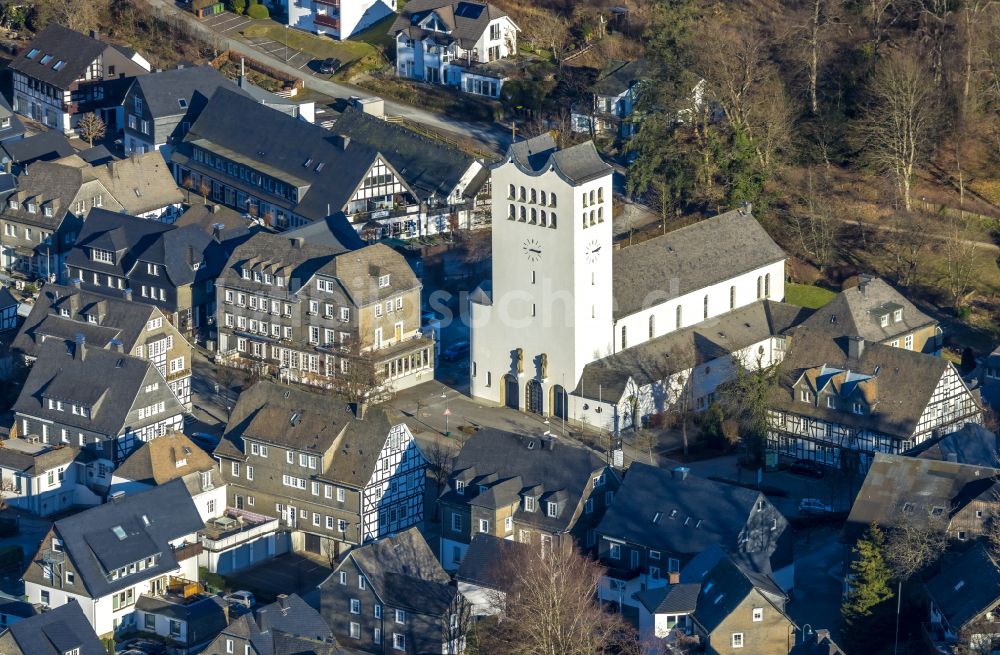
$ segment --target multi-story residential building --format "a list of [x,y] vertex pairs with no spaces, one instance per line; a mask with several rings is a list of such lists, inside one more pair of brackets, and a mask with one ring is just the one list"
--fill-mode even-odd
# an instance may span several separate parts
[[92,164],[82,159],[82,154],[59,159],[57,163],[79,167],[87,174],[93,174],[104,186],[126,214],[171,223],[180,215],[185,197],[183,192],[176,184],[168,166],[161,154],[152,152],[143,154],[135,153],[125,159]]
[[1000,613],[1000,566],[987,544],[981,542],[952,559],[924,584],[929,601],[928,622],[923,625],[924,633],[932,644],[935,652],[981,652],[994,650],[1000,639],[1000,627],[996,618]]
[[276,602],[246,613],[235,619],[201,652],[205,655],[227,655],[245,653],[297,653],[313,655],[339,655],[344,652],[332,636],[332,632],[320,614],[296,594],[279,594]]
[[352,651],[377,654],[390,653],[459,655],[464,649],[463,627],[468,625],[468,606],[436,559],[417,528],[412,528],[351,550],[330,576],[320,584],[320,613],[330,626],[336,639]]
[[633,461],[613,503],[596,529],[598,541],[598,557],[607,570],[601,581],[600,596],[603,600],[637,607],[636,593],[664,586],[695,556],[711,547],[717,547],[739,559],[754,571],[772,575],[783,589],[793,587],[792,535],[786,520],[762,493],[689,475],[685,467],[668,470]]
[[225,436],[213,453],[221,464],[231,507],[277,516],[293,531],[292,541],[294,549],[336,556],[350,548],[422,522],[426,461],[405,423],[393,424],[385,408],[374,407],[352,413],[346,401],[327,394],[323,395],[262,381],[243,393],[232,412]]
[[70,653],[74,655],[106,655],[106,650],[78,604],[68,603],[57,608],[41,613],[18,622],[0,634],[0,651],[6,655],[66,655]]
[[407,3],[389,29],[389,34],[396,39],[396,69],[399,76],[429,83],[456,86],[463,91],[498,99],[506,75],[498,60],[516,55],[518,27],[503,10],[491,4],[474,0],[413,0]]
[[628,120],[634,112],[641,86],[647,78],[647,66],[644,60],[625,61],[611,60],[599,75],[598,79],[589,91],[589,96],[574,107],[571,116],[573,132],[588,133],[592,136],[613,131],[617,137],[628,138],[636,132],[636,124]]
[[90,458],[78,448],[63,444],[44,444],[21,438],[11,438],[0,442],[0,496],[7,505],[40,516],[47,516],[77,507],[101,504],[101,498],[88,487],[88,462]]
[[113,212],[121,212],[122,206],[89,167],[83,168],[51,162],[36,161],[20,173],[16,187],[5,191],[0,212],[2,255],[2,266],[9,271],[29,276],[53,279],[61,274],[67,254],[71,249],[87,215],[94,208],[104,207]]
[[572,394],[588,364],[679,329],[691,326],[761,300],[783,300],[785,255],[745,206],[637,244],[616,249],[612,242],[612,171],[590,142],[559,150],[550,134],[512,144],[502,161],[492,168],[492,252],[504,254],[493,259],[492,280],[471,293],[471,396],[502,405],[587,423],[612,431],[618,429],[614,412],[592,412],[590,398]]
[[920,310],[904,296],[882,279],[868,275],[861,275],[857,286],[844,290],[811,316],[803,325],[821,329],[831,337],[860,337],[870,342],[931,354],[938,354],[941,347],[941,330],[937,321]]
[[3,144],[24,139],[25,128],[23,124],[13,112],[10,105],[5,98],[0,98],[0,144]]
[[225,261],[225,250],[212,236],[195,226],[179,227],[123,214],[97,210],[90,213],[73,249],[66,258],[65,280],[80,279],[82,289],[106,293],[115,289],[120,293],[130,290],[134,301],[153,305],[161,309],[169,321],[185,335],[195,334],[207,327],[209,318],[215,315],[215,297],[214,282]]
[[183,654],[201,653],[229,623],[229,608],[224,596],[193,592],[193,587],[178,584],[174,589],[164,594],[152,595],[144,594],[136,601],[133,624],[140,634],[166,643],[171,652]]
[[14,405],[15,425],[11,432],[24,438],[37,437],[42,443],[70,444],[84,449],[93,456],[93,478],[88,471],[89,486],[106,488],[110,483],[110,469],[144,442],[163,435],[170,429],[180,430],[184,409],[152,362],[118,351],[87,347],[83,335],[79,335],[75,343],[51,338],[40,346],[37,357]]
[[887,530],[908,522],[946,532],[950,538],[962,541],[974,540],[989,533],[989,527],[1000,515],[1000,502],[997,495],[1000,488],[1000,472],[995,461],[986,466],[876,453],[843,529],[843,541],[851,545],[874,522]]
[[[10,64],[13,75],[13,111],[68,134],[74,130],[80,115],[92,109],[103,109],[104,99],[112,95],[112,90],[124,77],[142,75],[150,71],[151,66],[140,54],[128,48],[104,42],[92,31],[89,37],[51,21]],[[100,111],[110,129],[116,129],[116,111]]]
[[151,362],[166,380],[168,386],[183,406],[190,407],[192,349],[190,344],[157,306],[132,301],[131,294],[114,290],[107,294],[83,290],[76,280],[68,286],[54,284],[46,285],[11,345],[30,366],[46,340],[75,340],[77,334],[82,334],[88,347],[128,353]]
[[25,167],[36,161],[51,161],[74,154],[78,151],[72,146],[66,136],[56,130],[38,133],[24,138],[7,142],[0,142],[0,148],[5,159],[9,160],[12,172],[19,175]]
[[287,22],[289,26],[341,40],[346,39],[397,11],[397,0],[324,0],[311,3],[294,2],[293,0],[284,0],[281,4],[286,9]]
[[978,383],[981,395],[984,402],[996,411],[1000,411],[1000,346],[991,352],[990,354],[983,358],[979,368],[979,376]]
[[420,283],[403,257],[384,244],[375,244],[355,250],[307,244],[303,238],[260,233],[235,248],[217,282],[218,360],[242,368],[254,368],[295,381],[320,386],[336,386],[338,380],[350,381],[352,376],[370,375],[373,393],[388,386],[400,390],[433,378],[433,342],[420,334]]
[[24,574],[25,596],[30,602],[55,609],[66,604],[78,604],[97,635],[109,636],[121,626],[133,622],[135,602],[144,594],[158,595],[166,593],[173,579],[198,582],[196,533],[203,524],[183,482],[179,479],[137,494],[115,496],[107,503],[56,521],[45,537]]
[[[418,218],[407,216],[406,232],[427,234],[458,229],[469,229],[489,221],[489,169],[483,163],[457,148],[424,137],[401,125],[392,123],[349,106],[337,120],[332,129],[336,133],[350,138],[352,142],[361,143],[383,154],[387,160],[401,175],[423,209],[423,214]],[[383,225],[378,236],[385,236],[392,230]],[[369,236],[368,230],[362,229],[365,236]]]
[[[420,193],[414,191],[389,156],[366,144],[271,109],[248,97],[220,87],[171,156],[177,184],[203,194],[214,201],[263,220],[266,225],[283,229],[344,215],[358,231],[373,221],[387,226],[392,235],[416,236],[436,233],[439,224],[426,218],[439,215],[449,206],[447,198],[441,195],[430,209],[421,204]],[[245,117],[237,124],[230,119],[234,115]],[[439,192],[452,194],[451,188]]]
[[806,459],[850,471],[866,472],[875,453],[901,453],[931,437],[959,429],[967,423],[982,423],[982,408],[953,365],[945,359],[900,347],[869,342],[858,336],[831,337],[824,327],[803,325],[793,331],[786,347],[784,371],[770,397],[769,447],[781,454],[798,459]]
[[749,653],[788,654],[797,643],[798,627],[784,611],[788,597],[770,578],[749,571],[729,557],[725,557],[703,577],[692,617],[694,632],[699,638],[704,651],[712,655],[739,655]]
[[482,429],[464,443],[454,462],[448,487],[439,498],[442,519],[441,560],[444,568],[453,571],[458,568],[475,533],[483,533],[532,545],[544,552],[572,543],[588,550],[595,545],[595,528],[614,497],[620,481],[617,473],[591,450],[550,437],[524,436],[491,429]]
[[124,125],[120,126],[123,130],[123,143],[126,153],[144,153],[160,149],[168,160],[173,146],[184,136],[198,117],[217,88],[224,87],[240,94],[237,86],[210,65],[181,67],[135,77],[123,101]]

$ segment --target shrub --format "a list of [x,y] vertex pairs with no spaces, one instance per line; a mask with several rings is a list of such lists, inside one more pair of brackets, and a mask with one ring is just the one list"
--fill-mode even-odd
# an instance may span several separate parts
[[234,14],[238,15],[243,15],[247,8],[246,4],[246,0],[230,0],[229,5]]
[[254,3],[247,8],[246,14],[251,18],[258,20],[269,19],[269,12],[266,5]]

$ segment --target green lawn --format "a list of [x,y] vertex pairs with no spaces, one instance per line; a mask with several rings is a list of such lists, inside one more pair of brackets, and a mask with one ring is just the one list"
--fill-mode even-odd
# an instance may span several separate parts
[[[307,53],[316,59],[337,58],[345,65],[374,53],[374,47],[369,43],[358,41],[337,41],[329,37],[312,34],[292,28],[287,28],[272,21],[263,21],[250,24],[240,32],[243,36],[249,38],[267,38],[281,44],[285,44],[294,49]],[[281,58],[280,51],[273,55]]]
[[785,302],[795,305],[812,309],[817,309],[828,303],[836,294],[826,289],[817,286],[789,283],[785,283]]
[[[395,40],[388,32],[391,25],[396,18],[396,14],[391,14],[377,22],[368,28],[351,37],[351,39],[369,44],[380,50],[386,57],[391,58],[394,53],[395,47]],[[399,3],[401,8],[403,3]]]

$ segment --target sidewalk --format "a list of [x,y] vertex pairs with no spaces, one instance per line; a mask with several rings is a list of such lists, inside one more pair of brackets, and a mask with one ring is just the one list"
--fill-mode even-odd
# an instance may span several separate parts
[[[167,15],[172,15],[183,21],[210,43],[217,44],[219,50],[228,50],[258,60],[280,71],[302,79],[306,87],[336,98],[371,95],[370,91],[349,85],[315,77],[306,73],[297,66],[287,64],[279,58],[272,57],[267,52],[254,47],[227,29],[225,35],[215,32],[192,14],[177,7],[169,0],[147,0],[149,4]],[[427,125],[433,128],[475,139],[491,150],[503,151],[510,142],[509,130],[493,125],[471,123],[457,120],[408,105],[385,99],[385,110],[387,114],[401,116],[409,120]]]

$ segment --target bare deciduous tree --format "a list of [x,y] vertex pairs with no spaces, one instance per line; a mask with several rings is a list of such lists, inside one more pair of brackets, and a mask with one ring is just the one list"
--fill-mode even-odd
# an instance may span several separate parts
[[500,575],[495,577],[508,582],[502,589],[492,595],[491,602],[497,614],[495,619],[482,623],[480,652],[516,655],[583,655],[638,654],[638,642],[633,631],[619,616],[607,613],[601,608],[596,599],[598,584],[603,568],[574,549],[571,544],[558,542],[544,556],[538,548],[510,549],[498,566]]
[[933,82],[928,75],[924,64],[915,55],[905,52],[896,52],[882,60],[870,86],[873,102],[863,123],[862,133],[869,158],[878,169],[892,176],[899,198],[907,212],[912,210],[912,183],[916,168],[932,149],[937,97]]
[[923,515],[919,516],[900,508],[899,515],[903,518],[886,531],[887,536],[884,549],[885,558],[897,580],[907,581],[935,562],[943,553],[948,546],[947,521],[946,516]]
[[95,140],[100,140],[106,135],[106,126],[104,122],[100,117],[93,113],[87,113],[80,117],[78,124],[78,128],[81,138],[87,140],[89,145],[92,147]]
[[978,263],[979,248],[970,229],[969,223],[967,219],[951,216],[946,240],[942,244],[941,251],[944,257],[943,282],[955,307],[962,307],[974,285],[976,268]]

